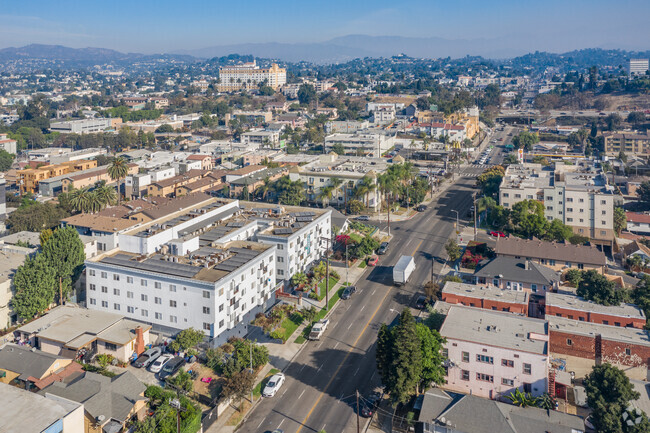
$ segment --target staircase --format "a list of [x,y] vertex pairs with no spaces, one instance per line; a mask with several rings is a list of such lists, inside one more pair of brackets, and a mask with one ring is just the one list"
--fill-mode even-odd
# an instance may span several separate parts
[[555,369],[551,369],[549,372],[548,385],[548,394],[554,397],[555,397],[555,391],[556,393],[555,384],[556,386],[555,377]]

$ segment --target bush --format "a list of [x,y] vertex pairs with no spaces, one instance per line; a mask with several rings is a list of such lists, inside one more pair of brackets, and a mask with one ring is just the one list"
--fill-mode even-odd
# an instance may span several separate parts
[[204,334],[202,331],[192,328],[188,328],[183,330],[177,334],[174,340],[170,345],[171,349],[176,352],[182,350],[186,350],[195,346],[199,343],[204,339]]
[[102,369],[104,369],[110,364],[111,364],[114,359],[113,355],[107,354],[97,354],[95,358],[96,361]]

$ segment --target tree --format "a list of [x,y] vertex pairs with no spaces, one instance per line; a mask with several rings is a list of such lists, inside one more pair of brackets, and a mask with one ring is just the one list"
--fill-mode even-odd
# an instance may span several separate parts
[[294,286],[298,286],[306,284],[308,280],[307,276],[302,272],[298,272],[291,277],[291,282]]
[[13,154],[9,153],[3,149],[0,149],[0,172],[3,172],[9,170],[9,169],[13,163],[15,157]]
[[415,320],[411,314],[410,309],[406,308],[403,311],[393,332],[393,339],[390,372],[387,389],[394,402],[401,403],[407,402],[411,396],[417,393],[423,368],[422,361],[421,343],[418,337]]
[[496,197],[501,182],[505,173],[504,167],[500,166],[495,166],[486,170],[481,174],[477,178],[477,184],[482,191],[483,195],[487,197]]
[[637,190],[637,195],[638,193],[639,198],[647,204],[650,204],[650,181],[643,181]]
[[444,358],[442,354],[442,346],[444,340],[437,331],[432,330],[427,326],[421,323],[416,323],[416,332],[420,343],[420,347],[422,355],[422,371],[420,377],[423,387],[428,388],[432,383],[439,384],[444,383],[445,377],[445,370],[442,365]]
[[173,389],[183,393],[190,393],[193,389],[193,380],[190,373],[182,369],[177,375],[166,379],[165,385]]
[[637,124],[645,122],[646,118],[645,114],[643,112],[639,112],[635,111],[636,112],[630,112],[627,117],[627,121],[628,123],[632,123],[635,127],[635,128],[639,126]]
[[249,367],[252,361],[252,367],[254,370],[264,365],[269,362],[269,353],[267,348],[252,341],[247,339],[238,339],[233,342],[234,349],[235,347],[234,355],[241,366]]
[[594,270],[590,270],[583,273],[576,292],[578,296],[595,302],[599,304],[608,306],[613,305],[619,305],[625,297],[624,289],[618,290],[614,282],[610,281],[604,276]]
[[449,239],[447,243],[445,245],[445,249],[449,258],[449,261],[453,263],[457,261],[461,256],[461,250],[455,239]]
[[309,84],[304,84],[299,87],[298,93],[298,99],[301,105],[308,105],[312,102],[317,98],[317,94],[315,89],[313,85]]
[[613,131],[619,128],[621,124],[622,120],[621,116],[617,113],[612,113],[605,118],[605,121],[607,125],[608,130]]
[[624,209],[620,207],[616,207],[614,210],[614,227],[617,234],[620,235],[621,231],[625,229],[627,224],[626,215]]
[[116,186],[118,198],[118,205],[120,202],[120,195],[121,197],[120,188],[120,180],[126,177],[128,173],[129,169],[126,159],[122,157],[113,157],[107,169],[107,173],[112,180],[116,182]]
[[305,199],[305,191],[304,184],[300,181],[293,181],[287,176],[283,176],[273,184],[273,189],[280,203],[288,205],[300,205]]
[[377,369],[383,383],[386,384],[390,380],[390,376],[392,361],[392,353],[393,337],[391,329],[384,323],[382,323],[378,332],[378,335],[376,347],[376,357]]
[[543,239],[554,241],[561,242],[571,237],[573,233],[572,228],[562,223],[559,219],[555,219],[549,224]]
[[517,136],[513,137],[512,142],[517,149],[522,148],[526,150],[532,150],[533,145],[539,142],[539,135],[536,133],[532,133],[526,130],[520,132]]
[[234,374],[230,377],[227,377],[223,386],[222,393],[225,398],[231,398],[237,402],[251,394],[255,383],[255,375],[248,369],[244,369]]
[[570,269],[566,272],[565,277],[566,281],[570,283],[572,287],[576,287],[577,288],[582,278],[583,271],[582,271],[578,269]]
[[536,406],[538,402],[537,398],[532,396],[531,393],[526,393],[522,392],[518,387],[515,391],[505,397],[509,400],[515,405],[523,408],[531,406]]
[[629,426],[624,420],[624,415],[631,401],[638,399],[641,395],[635,391],[628,378],[623,371],[609,363],[593,366],[591,373],[586,376],[584,383],[587,396],[587,404],[592,410],[592,423],[598,433],[616,433],[632,431],[637,432],[648,431],[650,427],[646,416],[642,414],[640,423],[635,426]]
[[202,331],[192,328],[188,328],[179,332],[176,336],[174,340],[170,345],[173,351],[181,351],[186,350],[195,346],[199,343],[204,340],[204,334]]
[[555,410],[556,406],[556,401],[554,397],[555,396],[553,396],[547,392],[545,392],[542,396],[538,398],[537,402],[537,406],[543,409],[548,410]]
[[39,239],[41,247],[42,249],[47,242],[52,236],[54,232],[50,229],[46,229],[40,232]]
[[42,203],[34,201],[29,207],[21,207],[11,213],[7,219],[7,224],[12,234],[21,231],[30,231],[39,232],[45,229],[55,227],[59,225],[61,219],[65,218],[70,215],[62,208],[51,203]]
[[351,214],[358,214],[362,213],[365,208],[364,203],[358,200],[350,200],[348,203],[348,209]]
[[644,311],[647,321],[646,328],[648,328],[648,322],[650,319],[650,276],[644,276],[640,280],[636,287],[632,292],[632,296],[634,304],[638,306]]
[[61,284],[63,300],[80,274],[86,257],[83,244],[76,230],[71,227],[66,227],[56,230],[44,246],[42,250],[42,256],[50,268],[54,269],[56,282]]
[[426,283],[425,283],[423,287],[423,289],[427,298],[427,300],[432,301],[438,299],[440,294],[441,288],[439,284],[432,282],[434,281],[430,281]]
[[47,261],[43,259],[42,254],[34,258],[30,258],[26,259],[25,263],[18,268],[14,276],[14,284],[16,292],[11,301],[13,311],[20,317],[24,319],[30,319],[46,310],[54,301],[55,293],[58,283],[55,277],[55,271],[48,265]]
[[345,154],[345,150],[343,145],[340,143],[335,143],[332,147],[332,151],[338,154],[339,155],[343,155]]

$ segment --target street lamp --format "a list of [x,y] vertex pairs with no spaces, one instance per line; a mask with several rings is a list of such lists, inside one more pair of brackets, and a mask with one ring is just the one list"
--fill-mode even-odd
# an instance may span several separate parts
[[[321,236],[320,239],[321,240],[327,241],[327,248],[325,253],[326,259],[326,283],[325,287],[326,293],[326,301],[325,310],[328,311],[329,307],[329,259],[330,247],[332,240],[331,238]],[[347,261],[347,256],[346,259]],[[347,267],[347,262],[346,265]]]

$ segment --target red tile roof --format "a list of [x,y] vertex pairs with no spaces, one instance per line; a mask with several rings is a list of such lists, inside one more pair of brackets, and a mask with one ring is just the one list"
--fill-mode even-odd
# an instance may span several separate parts
[[650,224],[650,215],[641,213],[627,212],[626,213],[626,217],[627,221],[631,222],[640,223],[645,223]]

